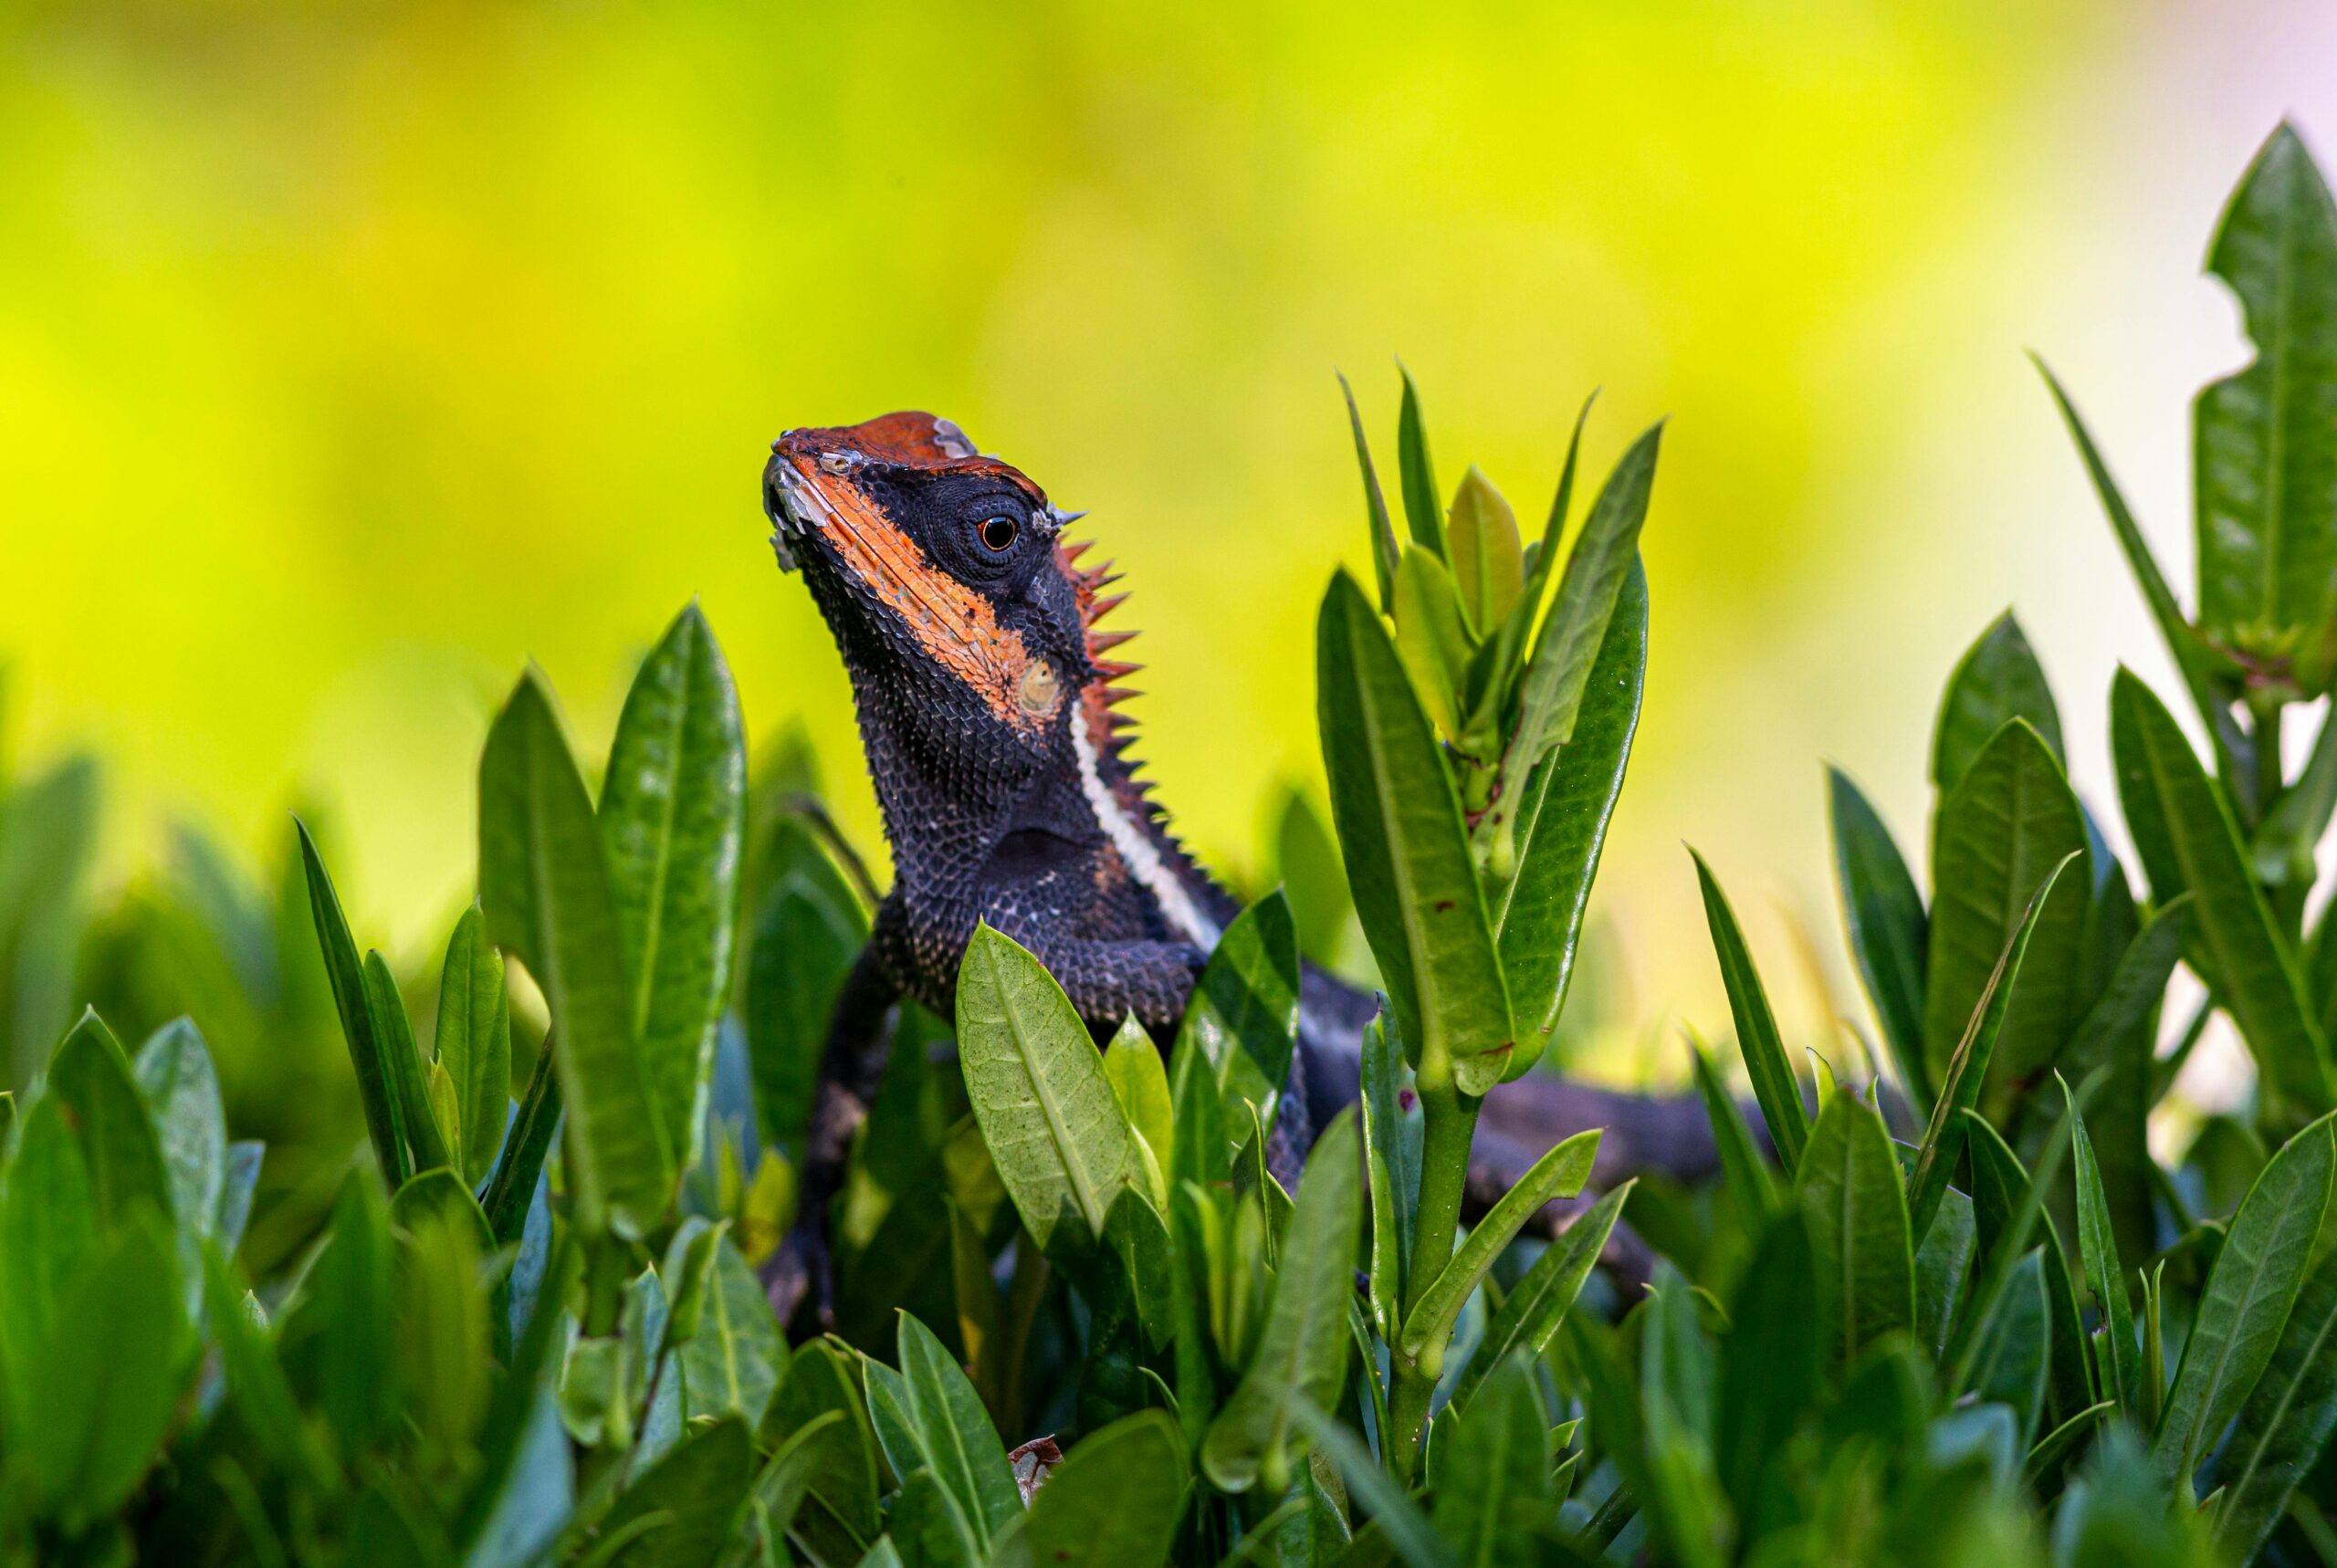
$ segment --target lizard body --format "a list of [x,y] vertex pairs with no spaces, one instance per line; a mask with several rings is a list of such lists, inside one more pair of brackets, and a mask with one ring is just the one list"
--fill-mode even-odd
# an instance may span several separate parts
[[[1120,603],[1108,566],[1083,567],[1086,544],[1064,538],[1068,515],[1019,469],[978,451],[955,424],[924,413],[898,413],[851,426],[791,430],[772,445],[762,497],[781,567],[801,573],[829,626],[851,680],[861,736],[896,870],[831,1027],[801,1189],[802,1219],[773,1291],[785,1312],[822,1266],[824,1210],[883,1065],[888,1010],[905,995],[949,1018],[959,960],[982,920],[1027,946],[1049,967],[1099,1041],[1131,1013],[1166,1042],[1210,950],[1239,907],[1171,833],[1129,754],[1123,680],[1138,667],[1113,656],[1133,633],[1101,625]],[[1682,1144],[1690,1167],[1710,1163],[1710,1134],[1693,1107],[1528,1079],[1489,1103],[1483,1140],[1493,1191],[1560,1136],[1603,1124],[1624,1168],[1646,1165],[1650,1147]],[[1303,1159],[1314,1128],[1357,1096],[1360,1038],[1376,1008],[1372,998],[1308,967],[1303,979],[1299,1039],[1269,1155],[1287,1180]],[[1636,1124],[1641,1158],[1614,1146]]]

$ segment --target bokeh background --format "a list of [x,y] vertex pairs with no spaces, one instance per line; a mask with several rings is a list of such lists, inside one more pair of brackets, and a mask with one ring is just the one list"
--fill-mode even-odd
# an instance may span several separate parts
[[492,706],[529,657],[559,685],[582,749],[599,755],[634,657],[693,594],[726,644],[755,734],[807,727],[847,826],[875,840],[839,667],[802,587],[773,570],[755,486],[766,443],[784,427],[930,406],[1083,507],[1136,590],[1147,752],[1188,837],[1240,877],[1260,874],[1270,801],[1291,781],[1317,789],[1309,638],[1331,564],[1364,561],[1360,502],[1332,371],[1347,371],[1391,459],[1397,354],[1419,375],[1444,478],[1473,459],[1538,517],[1575,406],[1603,385],[1588,450],[1596,472],[1650,419],[1672,416],[1647,542],[1655,630],[1647,715],[1599,891],[1594,988],[1614,1071],[1676,1067],[1672,1019],[1725,1021],[1682,839],[1705,849],[1732,887],[1793,1028],[1822,1040],[1839,942],[1825,853],[1819,759],[1847,765],[1917,847],[1932,703],[1953,658],[1997,611],[2015,605],[2058,685],[2080,787],[2106,800],[2104,695],[2112,661],[2164,666],[2023,349],[2046,353],[2087,408],[2177,581],[2188,583],[2187,401],[2199,383],[2245,358],[2232,306],[2197,270],[2221,199],[2279,116],[2337,146],[2337,24],[2327,6],[2054,0],[1370,5],[563,4],[28,5],[0,0],[0,642],[15,757],[103,758],[106,882],[141,877],[183,818],[256,865],[279,858],[296,800],[324,805],[360,932],[418,959],[469,889],[475,757]]

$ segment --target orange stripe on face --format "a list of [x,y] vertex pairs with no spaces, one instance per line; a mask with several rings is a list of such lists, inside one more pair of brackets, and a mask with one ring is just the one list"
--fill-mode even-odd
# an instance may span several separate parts
[[820,529],[842,565],[864,588],[893,611],[930,659],[978,693],[996,716],[1027,731],[1042,731],[1061,703],[1059,687],[1033,660],[1018,632],[1000,625],[990,601],[930,564],[918,545],[895,527],[849,478],[827,475],[807,456],[790,455],[802,486],[823,503],[825,527]]

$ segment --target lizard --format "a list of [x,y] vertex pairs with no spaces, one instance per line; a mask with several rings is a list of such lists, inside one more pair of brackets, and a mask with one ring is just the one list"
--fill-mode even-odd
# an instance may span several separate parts
[[[784,1322],[808,1290],[826,1298],[825,1214],[886,1060],[889,1015],[904,997],[950,1018],[959,962],[981,921],[1029,948],[1053,975],[1099,1043],[1132,1015],[1159,1041],[1172,1040],[1194,982],[1239,904],[1177,838],[1133,755],[1126,680],[1140,667],[1119,655],[1133,632],[1105,624],[1124,601],[1109,563],[1083,565],[1092,542],[1064,537],[1084,513],[1064,511],[1018,467],[979,451],[956,423],[924,412],[897,412],[854,425],[791,429],[771,444],[761,497],[780,568],[802,578],[841,653],[896,874],[831,1018],[800,1184],[798,1225],[771,1265],[771,1294]],[[1696,1100],[1619,1093],[1538,1073],[1486,1100],[1471,1183],[1475,1203],[1488,1203],[1547,1147],[1578,1131],[1605,1126],[1598,1184],[1640,1169],[1702,1176],[1717,1163],[1711,1133]],[[1378,1001],[1310,964],[1303,967],[1297,1043],[1268,1148],[1269,1160],[1288,1186],[1317,1128],[1359,1095],[1361,1040]]]

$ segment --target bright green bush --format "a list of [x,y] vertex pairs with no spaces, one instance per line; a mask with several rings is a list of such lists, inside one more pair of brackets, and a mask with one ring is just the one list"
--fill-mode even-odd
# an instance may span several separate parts
[[[1465,1229],[1462,1190],[1483,1097],[1535,1069],[1563,1010],[1581,917],[1637,723],[1650,590],[1636,562],[1659,434],[1634,443],[1573,522],[1574,453],[1540,539],[1473,469],[1446,506],[1408,382],[1391,512],[1357,420],[1375,586],[1338,575],[1322,602],[1315,679],[1337,848],[1228,928],[1174,1041],[1128,1027],[1102,1053],[1036,959],[986,927],[967,952],[953,1020],[907,1011],[834,1215],[836,1330],[790,1347],[756,1273],[788,1224],[825,1016],[866,929],[874,889],[784,752],[749,782],[739,712],[712,632],[686,609],[642,664],[595,793],[532,671],[497,717],[480,761],[478,891],[432,974],[402,977],[351,934],[318,841],[300,826],[271,904],[190,840],[174,873],[91,916],[79,875],[94,816],[86,764],[9,784],[0,811],[0,1023],[25,1093],[0,1097],[0,1559],[12,1562],[970,1564],[1721,1563],[2097,1563],[2337,1560],[2325,1451],[2337,1415],[2337,1250],[2323,1246],[2337,1173],[2337,932],[2305,913],[2337,790],[2337,722],[2289,775],[2280,730],[2337,681],[2337,211],[2299,142],[2283,130],[2247,175],[2209,261],[2242,300],[2259,358],[2198,402],[2199,615],[2184,619],[2074,409],[2053,389],[2212,747],[2206,763],[2159,695],[2122,671],[2109,695],[2119,803],[2141,888],[2069,785],[2054,695],[2012,619],[1991,625],[1949,678],[1931,757],[1930,897],[1854,783],[1828,780],[1849,946],[1875,1015],[1875,1061],[1797,1071],[1718,879],[1695,862],[1761,1134],[1701,1046],[1694,1063],[1724,1167],[1710,1190],[1623,1185],[1578,1207],[1556,1239],[1521,1239],[1546,1202],[1584,1193],[1598,1136],[1561,1143]],[[1336,931],[1350,896],[1389,1000],[1364,1048],[1360,1106],[1324,1132],[1294,1194],[1263,1155],[1296,1033],[1300,932]],[[2247,1113],[2209,1117],[2173,1166],[2153,1157],[2145,1124],[2214,1014],[2229,1018],[2259,1071]],[[1648,1281],[1593,1273],[1621,1220],[1657,1255]],[[2206,988],[2170,1054],[2154,1050],[2177,965]],[[46,1049],[76,994],[100,1004]]]

